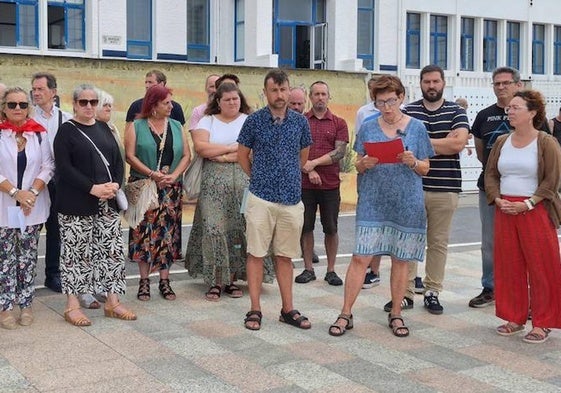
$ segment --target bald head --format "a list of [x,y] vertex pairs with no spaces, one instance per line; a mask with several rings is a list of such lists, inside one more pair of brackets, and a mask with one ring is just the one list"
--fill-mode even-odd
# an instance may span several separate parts
[[291,109],[300,113],[304,113],[306,105],[306,93],[303,88],[297,87],[293,87],[290,91],[288,106]]

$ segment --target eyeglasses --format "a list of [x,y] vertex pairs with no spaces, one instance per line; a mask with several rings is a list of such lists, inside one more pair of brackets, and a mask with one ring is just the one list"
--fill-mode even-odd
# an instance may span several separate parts
[[14,110],[18,105],[20,109],[26,109],[29,107],[29,103],[27,102],[7,102],[6,105],[8,108]]
[[523,110],[528,108],[521,106],[506,106],[504,109],[505,113],[507,114],[512,111],[518,111]]
[[386,105],[390,107],[391,107],[397,104],[399,100],[396,98],[389,98],[391,99],[383,100],[376,100],[374,103],[374,105],[378,108],[380,108]]
[[512,84],[516,83],[515,81],[511,80],[510,81],[494,82],[492,84],[493,87],[507,87],[511,85]]
[[93,107],[97,106],[100,100],[96,99],[89,100],[85,99],[79,99],[76,101],[81,107],[85,107],[89,104]]

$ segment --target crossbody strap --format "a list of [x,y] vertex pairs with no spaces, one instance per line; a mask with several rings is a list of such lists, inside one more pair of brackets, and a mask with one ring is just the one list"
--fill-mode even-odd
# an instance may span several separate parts
[[113,182],[113,179],[111,173],[109,169],[110,164],[109,163],[103,154],[98,148],[95,143],[91,140],[92,139],[86,135],[74,122],[70,121],[69,122],[91,143],[96,151],[99,155],[106,168],[108,175],[110,179],[110,182]]

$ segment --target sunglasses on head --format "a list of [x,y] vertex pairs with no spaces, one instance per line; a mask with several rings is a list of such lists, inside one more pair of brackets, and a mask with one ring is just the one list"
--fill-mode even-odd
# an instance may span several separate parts
[[89,100],[85,99],[78,99],[77,102],[81,107],[85,107],[89,104],[88,103],[93,107],[97,106],[100,100],[96,99]]
[[27,102],[7,102],[6,105],[8,108],[13,110],[14,109],[19,105],[20,109],[27,109],[29,105],[29,103]]

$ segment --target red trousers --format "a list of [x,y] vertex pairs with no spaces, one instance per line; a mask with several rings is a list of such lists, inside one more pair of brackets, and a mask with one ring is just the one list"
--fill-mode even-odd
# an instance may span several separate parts
[[[507,215],[497,208],[495,214],[494,251],[494,270],[496,309],[496,315],[501,319],[518,324],[525,324],[527,320],[528,310],[531,309],[533,326],[545,328],[561,328],[561,262],[558,237],[556,230],[548,215],[543,203],[539,203],[533,210],[517,215]],[[511,201],[522,201],[526,198],[502,196]]]

